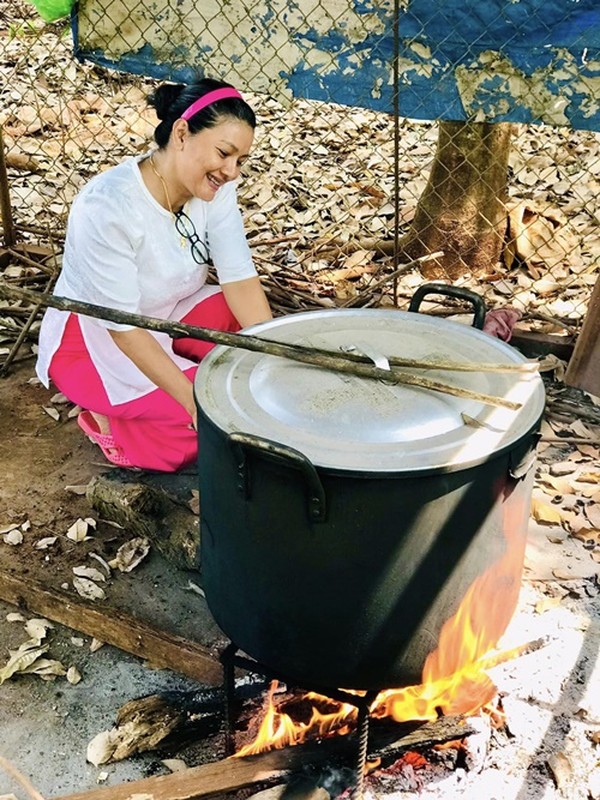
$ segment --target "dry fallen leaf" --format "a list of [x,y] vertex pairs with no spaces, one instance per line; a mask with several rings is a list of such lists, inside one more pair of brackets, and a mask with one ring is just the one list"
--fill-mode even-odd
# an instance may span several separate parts
[[70,402],[69,400],[63,393],[59,392],[51,397],[50,402],[54,404],[66,404]]
[[25,642],[21,647],[14,651],[9,651],[10,657],[8,661],[3,668],[0,668],[0,685],[15,674],[23,671],[32,664],[48,650],[49,645],[38,646],[34,646],[29,642]]
[[531,510],[533,518],[540,523],[557,524],[561,524],[563,520],[560,509],[559,508],[534,497],[532,501],[532,505]]
[[556,568],[552,570],[552,574],[556,579],[561,580],[572,580],[578,577],[567,569]]
[[7,544],[15,546],[20,545],[23,541],[23,535],[21,531],[17,529],[15,529],[3,535],[3,541]]
[[23,617],[21,613],[15,612],[11,612],[6,615],[6,621],[11,622],[26,622],[25,617]]
[[195,583],[190,580],[188,580],[188,585],[187,583],[186,589],[195,593],[203,597],[205,597],[205,593],[203,589]]
[[7,525],[0,527],[0,534],[4,534],[16,529],[19,528],[19,524],[12,523],[12,524]]
[[86,759],[95,766],[109,762],[115,750],[117,743],[114,729],[111,731],[104,731],[96,735],[89,743],[87,748]]
[[600,484],[600,472],[585,472],[587,473],[582,473],[576,478],[580,482],[585,483]]
[[106,571],[108,577],[110,577],[112,570],[108,563],[100,556],[93,552],[88,553],[88,555],[91,558],[95,559]]
[[41,658],[20,671],[24,674],[35,674],[47,681],[53,680],[57,677],[65,676],[67,671],[64,666],[59,660],[52,659]]
[[53,628],[54,626],[50,621],[44,618],[33,618],[25,622],[25,629],[31,638],[41,642],[45,637],[48,630]]
[[591,445],[583,444],[578,445],[578,449],[582,454],[591,458],[600,458],[600,451],[598,448]]
[[573,493],[573,489],[571,480],[565,477],[555,477],[547,473],[542,473],[537,480],[543,486],[548,487],[554,490],[557,495],[567,495]]
[[576,468],[575,464],[569,461],[564,461],[551,464],[549,468],[550,474],[553,476],[558,477],[570,474],[574,472]]
[[593,438],[592,432],[586,426],[581,420],[577,419],[570,426],[570,428],[575,435],[582,438]]
[[82,679],[81,675],[75,666],[72,666],[67,669],[66,676],[68,682],[73,685],[77,685]]
[[104,642],[93,637],[89,647],[90,653],[94,653],[95,652],[105,645],[105,642]]
[[56,408],[52,407],[48,407],[42,406],[44,412],[45,412],[56,421],[60,421],[60,414],[58,410]]
[[198,517],[200,513],[200,508],[199,491],[197,490],[191,490],[192,498],[188,501],[188,505],[191,511]]
[[584,512],[586,517],[594,528],[600,529],[600,504],[593,502],[587,505]]
[[68,530],[66,536],[72,540],[78,542],[84,541],[88,536],[89,527],[94,528],[96,527],[96,522],[91,518],[78,518]]
[[48,629],[54,626],[47,619],[34,618],[26,621],[25,628],[30,638],[17,649],[9,651],[9,660],[0,670],[0,685],[15,674],[36,671],[31,669],[36,662],[40,659],[38,668],[42,677],[46,677],[47,664],[54,664],[40,658],[49,650],[49,644],[42,644]]
[[544,358],[539,367],[540,372],[553,372],[556,381],[562,381],[566,373],[567,363],[563,360],[552,354],[548,354]]
[[572,533],[573,538],[579,539],[584,542],[588,542],[589,541],[594,543],[600,545],[600,530],[593,528],[583,527],[578,530]]
[[65,486],[65,490],[77,495],[85,495],[88,487],[88,483],[84,485],[69,485]]
[[144,537],[137,537],[123,544],[118,550],[115,558],[108,563],[113,568],[117,568],[122,572],[129,572],[139,565],[144,558],[148,555],[150,548],[150,542]]
[[57,541],[58,536],[52,536],[46,537],[41,539],[36,542],[34,546],[36,549],[43,550],[47,549]]
[[164,759],[160,762],[167,767],[172,773],[186,771],[184,770],[190,769],[184,760],[175,758],[169,759]]
[[94,601],[104,599],[106,596],[104,591],[91,580],[84,577],[75,577],[73,580],[73,585],[77,592],[83,597]]
[[91,567],[87,567],[84,565],[73,567],[73,572],[76,576],[89,579],[93,581],[106,582],[106,576],[101,572],[95,568]]
[[558,597],[544,597],[539,600],[538,601],[535,606],[535,611],[541,614],[547,611],[555,608],[559,606],[563,598],[556,596]]
[[561,751],[550,756],[547,762],[552,772],[558,789],[563,793],[572,781],[574,776],[573,767],[568,757]]
[[572,485],[574,491],[581,496],[589,499],[595,501],[595,498],[598,491],[597,485],[593,483],[580,482],[579,480],[574,480]]

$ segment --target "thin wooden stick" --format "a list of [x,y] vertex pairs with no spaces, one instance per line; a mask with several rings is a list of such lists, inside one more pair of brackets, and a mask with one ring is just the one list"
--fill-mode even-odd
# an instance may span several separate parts
[[[25,322],[4,362],[0,368],[0,375],[6,375],[10,366],[28,335],[32,326],[37,318],[41,305],[37,304],[31,311],[30,315]],[[45,289],[46,292],[51,289],[57,277],[58,273],[54,270],[48,279]]]
[[[402,371],[381,369],[373,365],[353,361],[347,353],[334,354],[327,351],[317,352],[312,348],[286,344],[249,335],[229,333],[130,313],[10,286],[0,282],[0,295],[25,300],[40,307],[44,305],[93,317],[165,333],[173,337],[189,337],[219,344],[282,357],[319,367],[362,377],[415,386],[513,410],[521,409],[521,404],[504,398],[488,395]],[[438,363],[430,367],[440,368]]]
[[488,670],[492,668],[511,661],[519,657],[535,652],[549,644],[549,639],[546,637],[541,637],[511,649],[492,654],[479,660],[477,664],[483,670]]
[[569,445],[574,444],[588,444],[594,446],[600,446],[600,439],[593,439],[582,437],[570,437],[548,436],[543,436],[539,441],[543,443],[552,443]]
[[[502,364],[483,362],[460,362],[440,360],[414,359],[391,356],[387,358],[390,367],[399,367],[467,372],[516,373],[538,372],[541,362],[532,360],[519,364]],[[319,355],[336,357],[357,363],[372,363],[369,357],[359,352],[345,351],[338,353],[323,349],[314,347],[310,350]],[[395,274],[390,274],[373,288],[392,279]],[[308,293],[298,292],[300,296],[310,297]],[[261,337],[261,341],[268,343],[273,341]],[[319,303],[318,298],[309,298]],[[288,346],[296,349],[297,345],[288,345]],[[337,308],[345,308],[344,304]],[[274,342],[272,343],[280,345],[282,343]],[[4,309],[9,312],[12,309]],[[284,291],[283,287],[279,287]]]
[[388,274],[374,284],[367,286],[364,291],[339,306],[343,308],[353,306],[361,299],[370,294],[381,286],[396,278],[420,264],[441,256],[444,252],[440,251],[432,254],[425,255],[399,265],[393,272]]
[[[49,228],[21,223],[16,223],[15,228],[20,231],[36,234],[43,237],[49,237]],[[58,230],[53,232],[54,237],[60,239],[65,239],[65,231]]]
[[55,262],[53,266],[48,265],[30,258],[14,249],[8,248],[9,254],[15,259],[26,265],[37,269],[49,275],[55,275],[58,270],[56,263],[56,258],[54,257]]
[[0,756],[0,767],[13,779],[22,786],[23,789],[35,800],[45,800],[45,799],[22,773],[4,757]]
[[0,216],[2,220],[2,227],[4,235],[4,243],[7,247],[11,247],[15,244],[17,240],[10,199],[8,176],[6,166],[3,133],[2,127],[0,124]]
[[294,241],[300,239],[300,234],[296,233],[294,234],[284,235],[268,239],[250,238],[248,241],[250,247],[255,247],[265,245],[270,245],[282,243],[290,241]]

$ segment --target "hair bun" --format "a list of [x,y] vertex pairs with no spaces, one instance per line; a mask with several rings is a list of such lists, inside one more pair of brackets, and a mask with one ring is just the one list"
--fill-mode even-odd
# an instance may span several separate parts
[[148,104],[155,109],[158,119],[163,120],[168,118],[170,114],[172,106],[177,100],[185,88],[185,84],[163,84],[154,91],[148,98]]

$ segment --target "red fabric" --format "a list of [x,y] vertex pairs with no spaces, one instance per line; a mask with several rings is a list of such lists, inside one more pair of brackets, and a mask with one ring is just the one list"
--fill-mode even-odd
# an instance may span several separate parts
[[[74,403],[85,409],[108,417],[113,439],[133,465],[144,469],[173,472],[196,461],[198,449],[197,434],[191,426],[190,415],[169,394],[159,388],[137,399],[117,405],[111,404],[99,374],[87,351],[76,315],[70,315],[60,346],[53,358],[50,368],[50,377],[59,390]],[[228,307],[220,291],[196,306],[181,321],[203,327],[232,331],[239,331],[239,326]],[[182,337],[174,343],[174,349],[178,354],[198,361],[207,354],[214,344]],[[184,372],[192,383],[198,367],[194,366]]]
[[483,328],[483,332],[507,342],[511,340],[513,328],[522,316],[522,312],[516,309],[509,307],[502,307],[504,308],[494,309],[487,312]]

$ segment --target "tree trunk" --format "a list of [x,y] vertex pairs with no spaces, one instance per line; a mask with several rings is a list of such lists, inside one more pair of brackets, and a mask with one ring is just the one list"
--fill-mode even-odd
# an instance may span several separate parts
[[403,255],[414,258],[440,250],[444,251],[444,257],[422,264],[422,272],[426,278],[456,279],[465,273],[480,274],[494,271],[500,256],[506,232],[507,218],[505,205],[511,132],[512,126],[508,123],[501,124],[441,121],[439,127],[438,144],[428,182],[419,200],[411,229],[400,243]]

